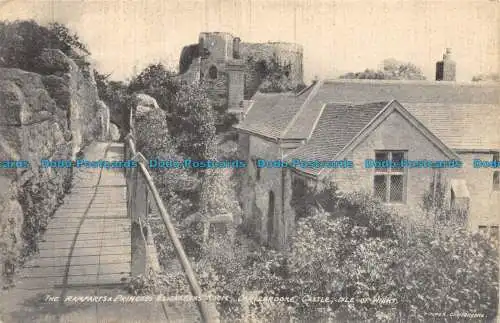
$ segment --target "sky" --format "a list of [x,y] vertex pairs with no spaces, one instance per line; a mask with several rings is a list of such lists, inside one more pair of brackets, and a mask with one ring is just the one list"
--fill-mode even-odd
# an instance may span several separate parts
[[436,61],[442,58],[445,48],[452,48],[453,58],[457,63],[457,81],[469,81],[475,74],[498,72],[500,57],[500,0],[387,0],[218,0],[0,0],[0,20],[33,19],[43,24],[54,21],[63,23],[76,32],[89,47],[96,67],[99,71],[112,74],[111,78],[118,80],[126,79],[139,72],[149,64],[161,62],[172,68],[178,68],[179,56],[183,46],[197,42],[199,33],[203,31],[224,31],[240,37],[243,42],[285,41],[300,43],[304,49],[304,72],[306,81],[316,78],[333,78],[342,73],[379,67],[382,60],[389,58],[412,62],[421,68],[427,78],[434,79]]

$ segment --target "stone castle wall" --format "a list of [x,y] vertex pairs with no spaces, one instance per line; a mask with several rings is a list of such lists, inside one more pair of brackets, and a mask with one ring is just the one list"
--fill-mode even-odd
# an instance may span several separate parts
[[[281,65],[290,65],[290,73],[288,76],[292,83],[300,84],[303,83],[303,47],[299,44],[280,42],[269,42],[267,43],[240,43],[240,56],[245,63],[244,70],[245,77],[244,88],[245,99],[248,99],[255,94],[262,81],[262,71],[259,70],[258,61],[270,62],[274,57]],[[228,61],[232,59],[234,37],[227,33],[200,33],[200,40],[198,44],[191,44],[184,47],[180,55],[179,68],[180,78],[186,81],[191,82],[196,79],[202,78],[206,80],[210,67],[215,66],[220,74],[225,73],[225,68]],[[209,56],[203,56],[199,46],[202,46],[208,50]]]

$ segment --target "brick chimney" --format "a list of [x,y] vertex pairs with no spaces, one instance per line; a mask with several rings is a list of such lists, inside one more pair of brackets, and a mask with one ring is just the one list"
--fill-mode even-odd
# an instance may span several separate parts
[[456,64],[451,58],[451,48],[447,48],[445,53],[443,56],[443,60],[436,63],[436,81],[455,81],[456,79]]

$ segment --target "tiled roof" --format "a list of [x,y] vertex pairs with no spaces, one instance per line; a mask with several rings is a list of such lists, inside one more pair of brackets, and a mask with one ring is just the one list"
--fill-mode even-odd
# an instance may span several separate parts
[[500,105],[468,104],[455,105],[435,104],[405,104],[404,107],[426,127],[438,137],[449,147],[453,149],[466,150],[470,150],[479,149],[483,150],[490,149],[500,149]]
[[500,104],[500,83],[466,83],[435,81],[412,81],[390,80],[328,80],[324,82],[324,89],[321,91],[322,99],[331,102],[345,102],[356,104],[369,102],[397,100],[404,105],[407,103],[429,103],[452,104]]
[[[496,83],[460,83],[452,82],[381,80],[329,80],[315,84],[314,89],[308,90],[298,97],[288,94],[267,94],[257,93],[253,98],[255,103],[241,127],[254,132],[274,137],[280,136],[287,139],[308,138],[324,104],[329,103],[362,104],[372,102],[389,101],[395,99],[404,105],[421,103],[440,104],[451,106],[460,105],[500,104],[500,85]],[[308,95],[308,101],[300,108]]]
[[[336,104],[327,104],[322,113],[309,141],[304,145],[291,152],[286,158],[288,160],[296,159],[311,160],[334,160],[336,155],[390,102],[377,102],[358,105]],[[316,175],[320,169],[302,169],[307,173]]]
[[275,138],[281,137],[283,132],[287,126],[292,120],[297,113],[304,102],[312,91],[313,87],[309,87],[297,95],[293,93],[256,93],[251,100],[254,101],[243,122],[237,125],[237,128],[258,133],[265,136]]

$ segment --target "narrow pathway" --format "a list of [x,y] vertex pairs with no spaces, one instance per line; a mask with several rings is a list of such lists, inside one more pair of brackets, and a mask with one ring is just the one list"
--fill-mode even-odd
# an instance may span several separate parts
[[[0,322],[73,322],[77,323],[98,322],[166,322],[161,304],[149,303],[132,303],[83,301],[85,302],[63,301],[74,297],[107,296],[115,298],[120,295],[129,296],[125,288],[130,278],[130,221],[127,215],[125,178],[122,169],[113,170],[82,168],[74,168],[73,187],[51,219],[39,245],[40,252],[27,262],[18,274],[15,288],[3,292],[0,296]],[[123,144],[97,143],[85,150],[85,160],[123,160]]]

